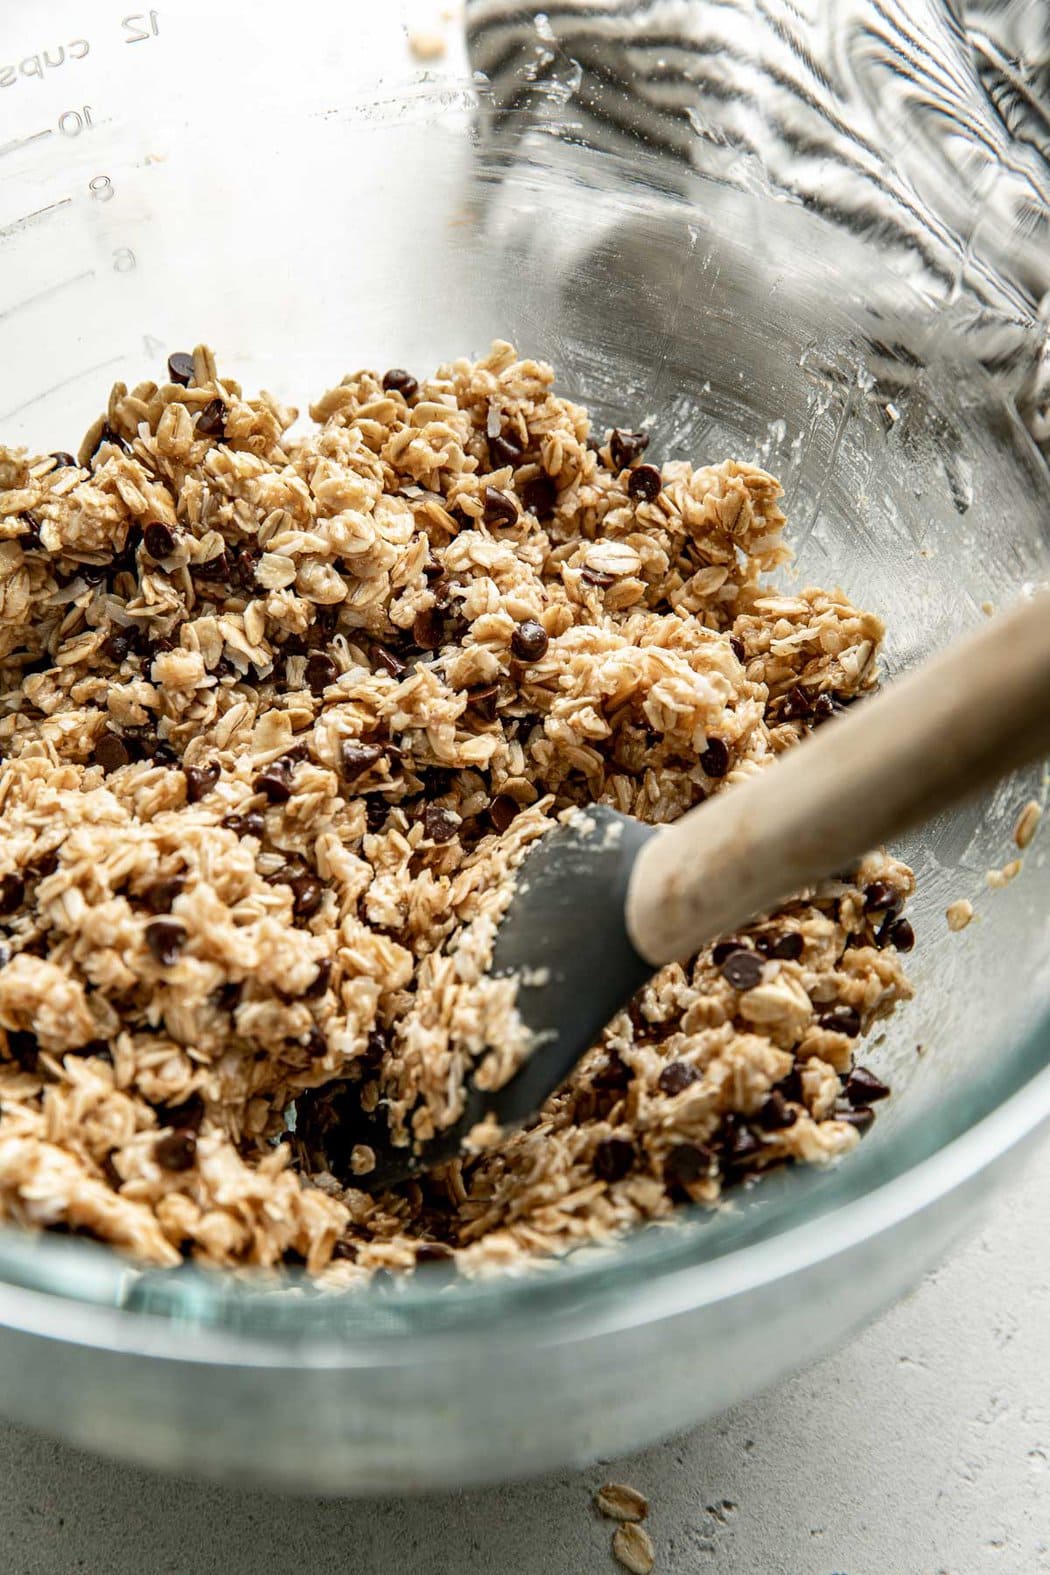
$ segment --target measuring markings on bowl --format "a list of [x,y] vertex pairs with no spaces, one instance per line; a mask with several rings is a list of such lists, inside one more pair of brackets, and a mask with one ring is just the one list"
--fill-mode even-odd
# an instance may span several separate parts
[[[0,90],[33,81],[44,81],[52,73],[72,63],[85,59],[91,52],[91,41],[86,37],[78,37],[66,42],[31,51],[18,61],[0,66]],[[121,40],[125,45],[146,42],[160,35],[160,12],[154,8],[145,12],[128,14],[120,19]]]

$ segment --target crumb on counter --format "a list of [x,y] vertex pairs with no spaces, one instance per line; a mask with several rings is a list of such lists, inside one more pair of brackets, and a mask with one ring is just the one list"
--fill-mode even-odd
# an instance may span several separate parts
[[1027,801],[1020,812],[1013,831],[1013,839],[1017,847],[1022,850],[1027,849],[1033,840],[1042,816],[1042,807],[1035,799]]
[[644,1520],[649,1513],[649,1502],[643,1494],[629,1485],[617,1483],[606,1483],[595,1494],[595,1504],[601,1514],[607,1518],[622,1522],[634,1522]]
[[946,917],[949,930],[953,932],[961,932],[972,922],[975,916],[975,911],[972,903],[968,899],[962,898],[951,903],[946,910]]
[[1013,881],[1021,872],[1024,863],[1020,858],[1009,861],[1001,867],[987,870],[985,880],[988,887],[992,889],[1003,889]]

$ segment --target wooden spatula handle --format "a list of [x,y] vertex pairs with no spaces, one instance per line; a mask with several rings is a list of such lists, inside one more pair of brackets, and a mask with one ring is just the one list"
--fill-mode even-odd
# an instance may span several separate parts
[[915,824],[979,790],[1019,766],[1050,754],[1050,593],[1043,591],[823,728],[757,776],[698,807],[644,845],[633,868],[627,904],[627,927],[638,952],[655,966],[687,956],[716,937],[771,908]]

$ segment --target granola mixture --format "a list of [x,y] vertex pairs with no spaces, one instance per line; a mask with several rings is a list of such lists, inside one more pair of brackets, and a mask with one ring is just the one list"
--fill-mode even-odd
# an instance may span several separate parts
[[670,1212],[682,1199],[714,1204],[724,1186],[785,1160],[823,1162],[852,1148],[887,1088],[853,1059],[859,1037],[909,993],[899,959],[915,939],[899,908],[913,887],[910,870],[881,853],[650,984],[529,1127],[436,1174],[375,1198],[358,1183],[369,1157],[353,1151],[342,1175],[322,1168],[308,1139],[329,1091],[353,1086],[362,1104],[421,1134],[456,1117],[463,1079],[495,1046],[497,1081],[516,1056],[512,994],[483,975],[513,866],[558,812],[598,800],[658,823],[739,782],[873,685],[881,624],[836,591],[775,592],[765,578],[788,558],[776,481],[748,464],[647,463],[644,431],[591,432],[587,411],[552,392],[552,370],[497,342],[480,362],[456,361],[421,383],[405,371],[357,372],[319,399],[302,436],[290,433],[296,412],[219,376],[208,349],[171,356],[165,382],[116,387],[77,456],[0,449],[0,1216],[28,1225],[88,1233],[155,1264],[304,1265],[335,1283],[444,1258],[470,1271],[552,1254]]

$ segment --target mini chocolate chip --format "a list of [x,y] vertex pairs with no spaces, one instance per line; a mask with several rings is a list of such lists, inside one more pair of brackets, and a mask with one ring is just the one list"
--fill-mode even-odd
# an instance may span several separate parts
[[252,810],[243,815],[230,814],[223,819],[222,824],[225,828],[233,830],[240,836],[251,836],[261,840],[265,833],[265,818],[262,812],[256,810]]
[[171,745],[164,741],[144,741],[144,746],[154,765],[163,766],[173,768],[180,765],[180,759]]
[[380,746],[349,740],[342,745],[340,759],[342,774],[347,782],[354,782],[379,761],[384,752]]
[[889,943],[899,952],[910,952],[915,944],[915,935],[912,925],[907,919],[902,918],[895,921],[889,929],[888,938]]
[[304,1043],[304,1048],[312,1059],[321,1059],[328,1053],[328,1045],[326,1037],[315,1025],[307,1033]]
[[316,999],[324,995],[327,990],[331,978],[332,966],[331,959],[325,958],[320,961],[314,980],[302,993],[303,999]]
[[688,1063],[680,1061],[671,1061],[663,1067],[657,1080],[658,1089],[667,1096],[675,1096],[698,1080],[699,1074],[695,1068]]
[[193,1092],[180,1104],[173,1105],[165,1104],[155,1107],[159,1123],[164,1126],[172,1126],[185,1131],[198,1132],[203,1122],[205,1111],[204,1101],[199,1093]]
[[209,998],[212,1004],[220,1009],[233,1012],[241,1000],[243,989],[242,983],[235,981],[227,981],[216,989]]
[[614,429],[610,435],[609,444],[612,461],[618,470],[634,464],[646,449],[650,441],[649,434],[644,431],[631,431],[623,429]]
[[327,687],[336,681],[338,674],[338,669],[334,661],[323,652],[315,651],[309,657],[306,664],[305,675],[307,684],[313,694],[320,696]]
[[192,804],[199,802],[212,791],[220,777],[220,768],[217,762],[210,762],[203,766],[184,768],[187,802]]
[[498,469],[519,464],[524,454],[524,447],[513,430],[488,438],[488,451],[491,468]]
[[746,652],[744,644],[738,637],[730,636],[729,643],[731,649],[739,662],[744,663],[746,659]]
[[291,781],[291,768],[283,759],[277,759],[264,768],[253,780],[253,791],[262,793],[271,804],[284,804],[290,799],[292,790]]
[[779,703],[778,712],[779,720],[794,720],[806,717],[810,714],[812,703],[810,696],[801,687],[796,685],[789,690]]
[[611,1138],[600,1141],[596,1146],[593,1159],[593,1168],[597,1176],[607,1182],[615,1182],[628,1174],[635,1163],[636,1151],[633,1142],[620,1138]]
[[51,875],[57,869],[59,862],[59,854],[57,849],[52,849],[34,859],[30,867],[33,875],[38,879],[44,879]]
[[899,900],[896,891],[884,881],[878,880],[867,886],[863,892],[865,911],[882,910],[892,906]]
[[499,694],[499,686],[497,682],[473,687],[467,692],[469,708],[481,719],[487,722],[492,722],[496,720]]
[[716,967],[721,968],[728,957],[741,948],[741,941],[737,938],[731,937],[717,942],[712,950],[712,961]]
[[302,873],[289,882],[293,895],[293,916],[297,919],[309,919],[320,909],[324,895],[324,889],[320,881],[312,874]]
[[866,1067],[857,1064],[847,1077],[844,1088],[845,1097],[854,1107],[874,1104],[889,1097],[891,1091],[888,1086]]
[[131,757],[129,751],[120,735],[107,730],[101,736],[94,748],[92,760],[102,767],[105,774],[108,775],[129,763]]
[[800,1069],[796,1066],[773,1086],[785,1099],[797,1103],[803,1103],[803,1090]]
[[815,722],[827,721],[840,709],[831,694],[824,692],[817,696],[812,708],[812,716]]
[[727,1165],[734,1166],[742,1164],[759,1152],[762,1146],[759,1140],[741,1118],[733,1113],[725,1115],[716,1138],[722,1152],[724,1161]]
[[729,768],[730,756],[729,749],[725,741],[717,737],[709,737],[706,749],[699,756],[700,766],[706,775],[712,778],[719,779],[725,776]]
[[7,1053],[17,1063],[21,1070],[31,1073],[37,1071],[39,1047],[36,1035],[28,1031],[18,1031],[8,1030],[7,1035]]
[[548,520],[554,512],[557,494],[557,490],[554,481],[545,474],[541,473],[524,483],[520,491],[523,507],[540,521]]
[[609,1091],[621,1091],[626,1089],[631,1079],[631,1071],[615,1051],[609,1051],[605,1062],[599,1065],[592,1074],[591,1085],[594,1089]]
[[517,522],[518,514],[514,502],[506,493],[490,486],[484,490],[484,524],[492,526],[513,525]]
[[835,1110],[834,1119],[838,1121],[852,1126],[862,1133],[869,1129],[875,1120],[875,1113],[869,1106],[859,1106],[858,1107],[846,1110]]
[[455,1255],[454,1250],[445,1243],[434,1241],[422,1241],[415,1246],[416,1261],[420,1263],[427,1262],[447,1262],[454,1259]]
[[376,834],[383,830],[388,816],[390,807],[386,800],[379,796],[365,799],[366,826],[369,833]]
[[414,643],[424,649],[435,650],[441,646],[443,637],[442,620],[435,608],[428,608],[417,614],[412,627],[412,636]]
[[517,625],[511,637],[511,654],[521,662],[532,663],[541,660],[548,650],[549,638],[543,626],[536,619],[526,619]]
[[788,931],[774,939],[768,954],[772,958],[779,960],[798,960],[802,955],[804,948],[804,942],[801,933],[797,931]]
[[459,816],[437,804],[427,804],[423,814],[424,835],[431,841],[440,845],[449,842],[458,832],[460,824]]
[[18,912],[22,905],[25,893],[25,884],[21,874],[10,872],[0,877],[0,917],[8,917]]
[[100,652],[105,658],[117,665],[121,664],[131,652],[133,644],[133,635],[128,629],[117,627],[112,630],[100,644]]
[[194,578],[225,583],[230,578],[231,566],[224,550],[206,561],[192,563],[188,566],[191,574]]
[[779,1130],[794,1125],[798,1118],[798,1112],[787,1104],[782,1093],[778,1089],[773,1089],[754,1118],[765,1131]]
[[720,969],[722,975],[735,990],[746,991],[755,987],[761,980],[763,969],[762,959],[753,951],[739,947],[727,956]]
[[376,664],[387,672],[391,677],[400,677],[406,670],[406,664],[393,652],[382,646],[377,646],[373,653]]
[[653,501],[660,493],[662,486],[662,479],[658,467],[648,464],[638,466],[631,471],[627,486],[628,496],[638,501]]
[[171,529],[161,521],[153,521],[145,526],[143,536],[146,551],[155,559],[163,559],[167,557],[175,550],[175,536]]
[[110,426],[108,422],[104,422],[100,431],[92,458],[96,457],[103,444],[109,443],[119,448],[126,453],[130,451],[130,444]]
[[819,1016],[818,1025],[823,1029],[840,1033],[852,1038],[859,1036],[861,1025],[860,1015],[854,1007],[844,1003],[839,1003]]
[[351,1242],[339,1239],[334,1245],[332,1251],[332,1260],[337,1262],[341,1260],[355,1262],[358,1255],[356,1246]]
[[55,461],[56,468],[78,468],[77,461],[74,456],[65,451],[54,451],[48,456]]
[[184,889],[186,881],[184,876],[177,876],[156,882],[142,894],[142,903],[150,913],[158,915],[169,913],[175,899]]
[[224,439],[226,435],[226,413],[224,404],[221,398],[213,398],[203,408],[200,412],[197,420],[197,433],[203,435],[220,439]]
[[168,357],[167,366],[170,381],[184,387],[189,385],[194,375],[195,365],[193,355],[183,352],[174,352]]
[[193,1168],[197,1146],[197,1140],[193,1131],[188,1129],[177,1129],[159,1138],[154,1145],[154,1155],[158,1163],[162,1168],[171,1172],[183,1172]]
[[400,393],[407,403],[419,393],[419,386],[416,378],[403,368],[392,368],[383,374],[382,383],[384,391]]
[[156,961],[163,966],[170,966],[175,962],[186,941],[186,931],[184,926],[176,920],[168,919],[154,919],[146,927],[145,936],[148,947]]
[[488,807],[489,818],[496,831],[501,834],[506,831],[517,815],[520,807],[514,798],[509,795],[501,793],[493,798]]
[[670,1150],[664,1165],[664,1177],[666,1184],[687,1187],[704,1177],[709,1173],[713,1156],[710,1150],[699,1145],[685,1142],[675,1144]]

